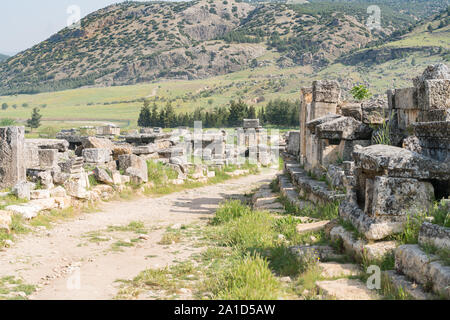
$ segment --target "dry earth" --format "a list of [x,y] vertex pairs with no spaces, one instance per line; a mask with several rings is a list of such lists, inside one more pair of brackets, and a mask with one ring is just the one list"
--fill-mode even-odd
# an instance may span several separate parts
[[[24,236],[15,243],[13,247],[0,253],[0,277],[11,276],[21,277],[25,283],[35,285],[39,288],[28,298],[33,299],[112,299],[117,293],[119,286],[118,279],[132,279],[141,271],[147,268],[158,268],[168,266],[176,262],[185,260],[201,249],[192,246],[192,242],[182,242],[169,245],[159,244],[167,228],[173,226],[206,224],[221,201],[230,196],[244,194],[264,183],[268,183],[275,177],[275,171],[269,171],[258,174],[228,181],[224,183],[175,193],[159,198],[141,198],[126,202],[117,201],[105,203],[99,212],[85,214],[77,219],[59,224],[49,231]],[[130,243],[131,237],[140,238],[136,233],[108,231],[109,226],[125,226],[134,221],[143,222],[148,233],[141,239]],[[131,246],[113,246],[118,240]]]

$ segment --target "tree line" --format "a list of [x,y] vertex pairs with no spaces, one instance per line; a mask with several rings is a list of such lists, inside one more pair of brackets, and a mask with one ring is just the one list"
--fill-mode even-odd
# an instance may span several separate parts
[[249,106],[242,100],[230,101],[230,105],[206,110],[203,108],[198,108],[191,112],[179,113],[177,114],[170,102],[161,108],[154,102],[151,106],[149,101],[145,100],[144,105],[141,109],[138,120],[138,127],[154,127],[173,128],[182,126],[191,127],[194,125],[194,121],[202,121],[202,126],[206,128],[235,127],[242,126],[243,119],[251,119],[260,118],[260,124],[268,125],[287,126],[299,126],[299,101],[293,101],[277,99],[269,102],[265,107],[261,107],[258,111],[254,106]]

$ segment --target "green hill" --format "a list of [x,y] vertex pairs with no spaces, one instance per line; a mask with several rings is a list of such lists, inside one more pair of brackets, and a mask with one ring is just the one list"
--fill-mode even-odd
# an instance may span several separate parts
[[[283,68],[306,66],[316,71],[331,65],[341,57],[374,43],[384,43],[393,36],[404,34],[418,22],[446,6],[444,1],[416,0],[413,7],[403,0],[360,1],[315,1],[304,4],[270,3],[249,3],[231,0],[224,1],[199,0],[188,2],[126,2],[110,6],[93,13],[82,19],[82,29],[65,28],[45,41],[15,56],[0,66],[0,94],[34,93],[61,90],[89,86],[114,86],[166,80],[188,80],[203,79],[232,73],[252,67],[273,66]],[[382,11],[382,31],[370,30],[366,27],[367,6],[377,2]]]

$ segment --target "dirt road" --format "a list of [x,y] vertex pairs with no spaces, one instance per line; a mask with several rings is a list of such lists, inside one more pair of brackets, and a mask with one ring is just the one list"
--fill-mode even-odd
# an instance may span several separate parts
[[[168,227],[178,225],[205,224],[212,215],[220,202],[230,195],[243,194],[250,191],[263,183],[269,183],[274,177],[274,170],[256,175],[230,180],[224,183],[176,193],[159,198],[143,198],[126,202],[111,202],[103,204],[100,212],[86,214],[71,221],[67,221],[56,226],[50,230],[24,236],[10,248],[0,253],[0,278],[6,276],[20,276],[25,283],[37,285],[39,289],[28,298],[33,299],[111,299],[116,295],[119,285],[115,280],[122,279],[131,279],[146,268],[155,268],[167,266],[174,262],[188,259],[191,255],[199,250],[185,242],[168,245],[159,244]],[[107,230],[108,226],[123,227],[134,221],[143,222],[148,233],[137,242],[130,242],[130,238],[138,236],[132,232],[116,232]],[[130,246],[117,246],[118,242]]]

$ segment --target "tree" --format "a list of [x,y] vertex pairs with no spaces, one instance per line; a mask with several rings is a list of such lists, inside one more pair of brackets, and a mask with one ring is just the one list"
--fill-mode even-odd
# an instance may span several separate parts
[[150,127],[151,125],[151,112],[148,103],[146,104],[144,101],[144,105],[141,109],[138,120],[138,126],[143,127]]
[[433,28],[431,24],[429,24],[427,28],[427,29],[431,34],[433,32]]
[[370,98],[372,94],[370,92],[364,85],[357,85],[352,88],[350,92],[352,94],[353,98],[359,101],[361,101],[365,99]]
[[27,122],[27,126],[31,128],[31,130],[37,128],[41,125],[40,122],[42,116],[40,113],[40,112],[39,108],[35,107],[33,110],[31,117],[31,119],[28,119]]
[[237,126],[241,124],[243,120],[247,115],[247,112],[246,112],[248,108],[244,101],[240,99],[238,102],[232,101],[231,102],[229,109],[228,125],[231,126]]
[[8,108],[8,104],[7,103],[3,103],[2,106],[2,110],[6,110]]

